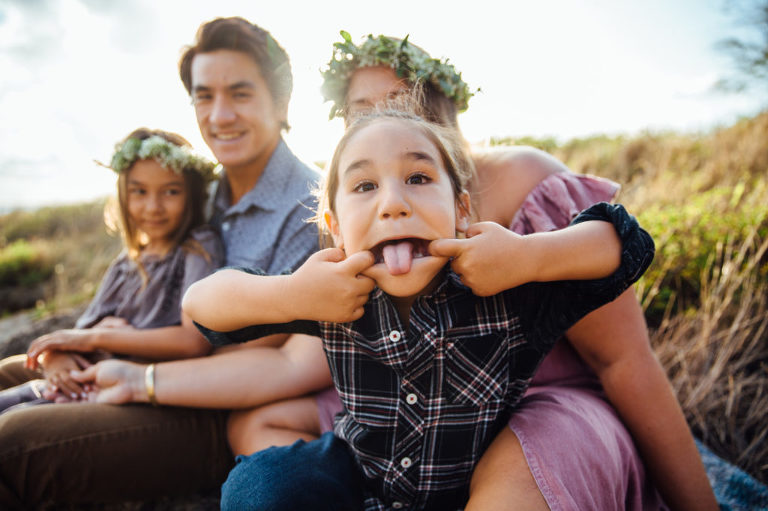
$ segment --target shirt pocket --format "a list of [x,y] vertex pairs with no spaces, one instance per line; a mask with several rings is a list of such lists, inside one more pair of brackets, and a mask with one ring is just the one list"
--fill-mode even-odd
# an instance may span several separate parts
[[453,339],[446,344],[445,375],[445,387],[449,403],[477,407],[504,400],[506,395],[509,382],[509,337],[500,332],[493,332],[486,335]]
[[334,428],[334,433],[349,444],[352,448],[354,453],[367,477],[375,477],[381,469],[382,460],[392,459],[393,455],[395,436],[394,438],[395,424],[390,424],[386,427],[370,421],[358,421],[350,413],[345,413],[338,418]]

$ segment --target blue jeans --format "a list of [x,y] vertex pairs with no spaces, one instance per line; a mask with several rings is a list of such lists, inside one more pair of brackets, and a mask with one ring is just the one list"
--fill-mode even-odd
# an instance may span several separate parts
[[272,447],[249,456],[238,456],[234,467],[222,487],[221,511],[282,511],[291,510],[314,511],[359,511],[363,509],[363,478],[346,443],[328,432],[315,441],[307,442],[300,440],[288,447]]

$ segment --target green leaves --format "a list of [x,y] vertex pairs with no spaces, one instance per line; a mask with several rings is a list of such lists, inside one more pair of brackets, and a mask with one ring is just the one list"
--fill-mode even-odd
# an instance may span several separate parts
[[115,152],[111,160],[110,168],[119,173],[128,170],[137,160],[146,159],[153,159],[163,166],[177,173],[188,172],[195,172],[200,174],[206,182],[212,181],[215,177],[214,171],[216,164],[192,152],[189,148],[176,145],[157,135],[154,135],[145,139],[130,138],[121,144],[116,145]]
[[321,90],[326,101],[333,101],[329,119],[342,115],[349,80],[355,69],[379,65],[391,67],[397,75],[412,84],[430,82],[455,103],[459,112],[466,110],[468,106],[468,99],[474,95],[451,63],[433,58],[423,50],[408,41],[408,35],[402,40],[381,35],[377,36],[369,34],[364,42],[358,46],[353,43],[349,32],[340,31],[343,41],[334,43],[333,55],[325,70],[321,72],[323,79]]

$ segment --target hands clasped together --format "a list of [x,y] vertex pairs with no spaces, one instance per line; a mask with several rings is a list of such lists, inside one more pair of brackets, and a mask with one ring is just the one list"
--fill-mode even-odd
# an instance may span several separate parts
[[[75,379],[72,375],[79,375],[80,372],[93,366],[96,359],[103,358],[107,355],[95,349],[91,343],[94,333],[93,329],[63,329],[41,336],[33,341],[28,348],[26,365],[28,369],[41,369],[47,383],[42,393],[45,398],[58,403],[63,402],[86,400],[95,389],[90,380]],[[134,328],[123,319],[115,317],[105,317],[92,328]],[[81,353],[88,353],[92,356],[88,358]]]

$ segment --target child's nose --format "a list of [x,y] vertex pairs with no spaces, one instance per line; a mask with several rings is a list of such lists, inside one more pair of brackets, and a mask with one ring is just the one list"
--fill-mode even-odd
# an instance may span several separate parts
[[150,194],[147,201],[147,206],[150,211],[161,210],[163,207],[162,198],[157,194]]
[[383,218],[393,218],[408,217],[411,213],[411,208],[407,198],[398,187],[382,187],[380,210],[380,216]]

